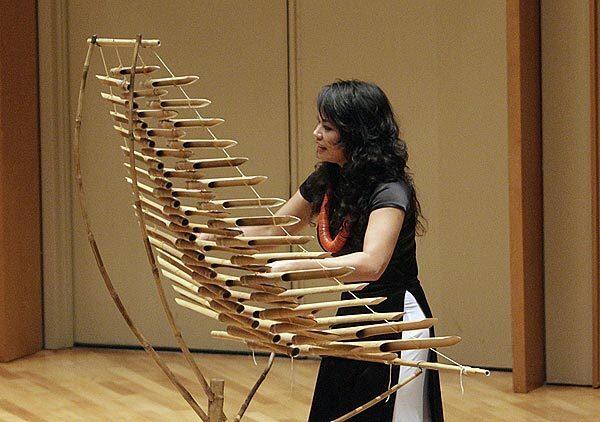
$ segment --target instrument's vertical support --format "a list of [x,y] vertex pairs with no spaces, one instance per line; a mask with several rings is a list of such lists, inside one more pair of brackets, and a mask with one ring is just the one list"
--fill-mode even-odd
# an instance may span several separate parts
[[213,399],[209,401],[208,409],[209,411],[209,422],[224,422],[225,420],[223,411],[224,395],[224,379],[210,379],[210,387],[213,394]]
[[196,363],[187,345],[184,340],[181,332],[176,323],[161,283],[161,278],[151,246],[146,228],[144,213],[142,207],[142,203],[137,181],[137,177],[135,155],[135,136],[133,120],[134,116],[135,92],[135,82],[136,68],[139,48],[142,44],[142,37],[138,34],[135,44],[131,61],[131,70],[129,84],[129,105],[128,110],[129,130],[129,136],[127,139],[127,147],[129,150],[129,159],[130,173],[132,182],[131,184],[134,196],[134,203],[138,220],[148,261],[150,265],[158,296],[171,330],[187,362],[200,384],[204,392],[210,400],[212,397],[212,392],[202,372]]

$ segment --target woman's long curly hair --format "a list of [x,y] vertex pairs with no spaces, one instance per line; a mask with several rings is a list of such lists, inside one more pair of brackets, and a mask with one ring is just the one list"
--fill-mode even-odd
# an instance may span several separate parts
[[[355,80],[339,80],[322,88],[317,99],[317,108],[321,117],[330,121],[340,132],[340,141],[338,145],[342,147],[347,161],[342,167],[336,164],[325,162],[317,164],[314,179],[313,189],[320,199],[331,185],[332,190],[331,207],[333,211],[330,217],[331,226],[337,231],[346,215],[350,218],[352,237],[361,243],[367,225],[369,214],[369,200],[378,184],[382,183],[402,180],[410,187],[411,193],[409,213],[406,214],[407,223],[414,223],[417,236],[425,233],[421,208],[416,193],[412,176],[407,165],[408,157],[407,144],[400,138],[399,129],[390,103],[384,92],[376,84]],[[313,204],[313,212],[318,214],[321,200]]]

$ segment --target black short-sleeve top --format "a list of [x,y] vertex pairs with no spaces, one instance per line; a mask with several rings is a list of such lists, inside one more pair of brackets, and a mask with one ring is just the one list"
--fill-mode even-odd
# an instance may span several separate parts
[[[381,208],[390,207],[404,210],[405,214],[403,224],[391,258],[385,271],[376,283],[372,283],[362,291],[366,293],[370,290],[385,286],[409,285],[418,281],[418,268],[416,258],[416,249],[415,234],[416,222],[415,213],[411,206],[412,188],[402,180],[378,184],[373,191],[370,198],[369,213]],[[322,197],[312,187],[315,176],[313,172],[298,188],[303,198],[309,202],[322,202]],[[360,242],[354,242],[352,238],[346,243],[355,246],[345,247],[337,255],[343,255],[361,250],[364,237],[364,233],[353,233],[352,236],[361,236]]]

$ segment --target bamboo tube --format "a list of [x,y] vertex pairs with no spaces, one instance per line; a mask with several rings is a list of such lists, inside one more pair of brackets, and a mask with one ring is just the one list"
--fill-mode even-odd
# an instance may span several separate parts
[[[134,141],[139,144],[145,147],[154,147],[156,143],[152,140],[146,137],[145,137],[143,133],[137,132],[139,130],[144,130],[142,129],[135,129],[136,132],[134,136]],[[127,129],[117,125],[113,125],[113,127],[117,132],[121,136],[126,139],[130,137],[130,133]],[[127,156],[128,158],[128,153]]]
[[[320,335],[312,332],[309,336],[306,331],[301,333],[280,333],[282,343],[289,344],[293,344],[297,346],[302,345],[316,345],[330,342],[332,339],[335,340],[335,336]],[[394,359],[396,356],[394,354]]]
[[[154,197],[171,197],[171,190],[162,188],[154,188],[143,183],[138,181],[137,185],[138,189],[139,189],[145,193]],[[128,184],[133,184],[132,178],[126,176],[125,178]]]
[[214,193],[210,191],[186,189],[182,188],[172,189],[172,197],[192,198],[196,198],[207,199],[209,200],[215,197]]
[[162,214],[163,213],[157,214],[154,208],[149,207],[147,204],[141,203],[141,207],[144,213],[149,215],[161,221],[165,224],[171,228],[171,224],[176,225],[173,227],[176,231],[191,232],[185,228],[189,226],[189,219],[185,218],[178,215]]
[[208,158],[197,160],[178,161],[175,165],[175,170],[195,170],[203,168],[219,168],[236,167],[245,163],[248,159],[244,157],[232,157],[230,158]]
[[[110,115],[112,116],[114,120],[119,122],[128,124],[129,120],[127,116],[123,114],[119,113],[115,111],[109,111]],[[134,127],[137,128],[145,129],[147,127],[147,123],[144,122],[138,119],[134,119]]]
[[186,136],[186,132],[182,130],[178,129],[160,128],[150,128],[146,130],[147,136],[153,137],[157,137],[173,139],[177,139]]
[[351,411],[341,416],[333,421],[331,422],[343,422],[348,420],[378,403],[385,399],[402,387],[410,382],[419,376],[423,371],[418,371],[404,379],[400,382],[382,394],[378,395],[373,399]]
[[[204,286],[192,278],[193,271],[188,268],[184,265],[178,260],[174,257],[163,251],[159,249],[157,256],[157,261],[161,267],[163,269],[185,280],[185,281],[194,285],[198,288]],[[192,290],[197,291],[197,288]]]
[[321,317],[314,319],[319,326],[329,326],[341,324],[376,321],[394,321],[403,318],[404,312],[390,312],[386,313],[376,313],[358,314],[341,316]]
[[195,251],[196,245],[189,240],[185,233],[167,231],[162,225],[161,227],[163,230],[157,228],[150,225],[146,225],[146,230],[156,236],[160,239],[165,239],[178,248],[189,250],[190,249]]
[[261,236],[249,237],[242,236],[234,238],[223,238],[217,239],[217,245],[242,247],[255,246],[277,246],[286,245],[303,244],[308,242],[314,238],[311,236]]
[[380,350],[384,352],[395,352],[405,350],[415,349],[432,348],[453,346],[461,341],[460,336],[447,336],[443,337],[420,338],[410,339],[404,339],[392,341],[385,344],[380,347]]
[[170,120],[175,128],[184,127],[212,127],[224,123],[225,120],[221,118],[194,118],[192,119],[172,119]]
[[[286,322],[273,321],[268,323],[267,322],[269,331],[273,333],[298,332],[303,332],[308,329],[311,329],[311,326],[293,324]],[[263,319],[257,321],[263,322]]]
[[174,233],[178,233],[186,239],[192,243],[196,238],[196,234],[190,232],[187,226],[181,226],[174,222],[169,221],[161,216],[151,212],[151,211],[141,208],[145,219],[148,219],[151,223],[160,225],[160,226],[169,230]]
[[241,255],[237,256],[235,255],[231,257],[231,261],[239,265],[265,265],[280,260],[310,259],[323,259],[331,256],[331,254],[327,252],[282,252],[278,253],[261,253],[250,256]]
[[[101,92],[101,97],[106,100],[114,104],[125,107],[129,108],[129,100],[112,94]],[[133,108],[136,109],[138,108],[138,103],[134,102]]]
[[[87,43],[96,45],[102,47],[108,46],[117,47],[136,47],[136,39],[95,38],[93,37],[87,39]],[[143,39],[139,45],[141,47],[147,48],[150,47],[156,47],[160,46],[160,40],[154,39]]]
[[[164,168],[164,164],[161,161],[151,157],[146,156],[135,150],[134,154],[137,161],[140,161],[152,166],[156,169],[160,170],[160,169]],[[127,155],[129,155],[129,148],[128,148],[124,146],[120,146],[121,150]]]
[[217,139],[188,139],[182,140],[168,141],[169,146],[179,148],[218,148],[225,149],[238,145],[237,141],[233,140]]
[[429,328],[437,322],[437,318],[424,318],[426,319],[415,321],[408,321],[392,322],[373,324],[331,329],[324,331],[327,333],[338,335],[342,340],[359,338],[360,339],[378,335],[389,334],[418,329]]
[[438,322],[437,318],[427,318],[417,321],[407,321],[375,325],[364,327],[360,330],[356,332],[356,337],[360,339],[375,336],[413,330],[429,328]]
[[[190,226],[195,233],[202,233],[213,234],[219,236],[230,237],[239,236],[243,231],[236,229],[231,229],[227,228],[225,229],[211,228],[206,225],[197,223],[191,223]],[[219,238],[217,236],[217,241]]]
[[[211,304],[214,310],[221,312],[235,314],[239,314],[236,309],[241,305],[234,301],[229,301],[215,296],[213,298],[214,304],[212,301]],[[213,296],[213,293],[208,292]]]
[[[117,66],[119,67],[114,67],[110,69],[109,73],[115,77],[132,74],[132,66]],[[145,65],[143,66],[137,66],[133,69],[134,73],[139,74],[148,74],[160,70],[160,66],[152,65]]]
[[198,293],[199,288],[196,284],[192,283],[186,278],[180,276],[162,267],[160,270],[163,276],[175,283],[186,290],[191,292]]
[[253,186],[261,183],[267,180],[267,176],[242,176],[236,177],[219,178],[196,180],[188,182],[186,186],[189,188],[220,188],[225,187],[248,186]]
[[296,224],[301,221],[298,217],[285,215],[279,216],[260,216],[238,217],[215,219],[210,219],[206,222],[209,227],[220,228],[229,228],[253,226],[288,226]]
[[347,300],[343,300],[324,302],[319,302],[303,304],[296,307],[294,310],[301,311],[310,310],[314,312],[326,309],[366,305],[369,306],[376,305],[382,302],[388,298],[384,297],[374,297],[372,298],[353,299]]
[[184,307],[199,313],[204,316],[208,317],[212,319],[219,320],[219,315],[218,313],[204,307],[200,305],[184,300],[180,298],[175,298],[176,303]]
[[[158,98],[167,94],[168,94],[168,90],[159,88],[154,88],[152,89],[142,89],[133,91],[133,98]],[[129,91],[122,92],[122,96],[126,97],[130,97],[132,95]]]
[[360,291],[370,283],[354,283],[352,284],[347,284],[327,286],[293,289],[289,289],[284,292],[280,293],[279,296],[284,297],[300,297],[314,294],[329,293],[335,293],[351,291]]
[[191,261],[194,262],[194,260],[188,256],[184,254],[182,258],[180,258],[176,255],[172,255],[166,250],[158,248],[158,252],[172,264],[188,275],[191,279],[193,283],[199,286],[208,284],[213,285],[218,285],[222,283],[214,280],[217,276],[216,272],[210,268],[194,264],[187,264]]
[[195,207],[191,206],[182,206],[181,208],[183,212],[184,212],[186,216],[193,216],[216,217],[225,217],[231,214],[228,212],[216,211],[200,210]]
[[227,333],[234,336],[244,338],[252,341],[258,339],[263,342],[267,342],[278,343],[281,338],[279,334],[274,334],[257,330],[244,329],[240,327],[234,326],[228,326],[226,329]]
[[152,197],[152,200],[160,204],[174,208],[179,208],[181,204],[180,201],[171,197]]
[[261,273],[255,274],[245,275],[241,277],[242,281],[246,281],[251,282],[251,281],[258,282],[270,280],[276,280],[288,282],[292,281],[311,280],[326,278],[342,277],[352,272],[354,269],[350,267],[330,267],[332,268],[304,270],[297,270],[282,272]]
[[[416,338],[395,340],[359,341],[352,341],[341,343],[347,345],[352,345],[356,347],[360,347],[363,351],[368,353],[375,352],[396,352],[404,350],[423,349],[452,346],[461,341],[460,337],[456,336],[446,336],[442,337]],[[330,345],[335,345],[338,343],[333,343]]]
[[144,109],[142,110],[137,110],[135,114],[140,118],[150,118],[167,119],[176,117],[179,113],[177,111],[173,111],[160,109]]
[[[75,121],[75,130],[73,146],[77,187],[79,194],[79,202],[90,245],[93,251],[96,262],[100,271],[106,287],[119,311],[130,329],[139,342],[165,374],[181,395],[188,403],[199,417],[204,421],[208,421],[208,416],[200,407],[193,397],[163,361],[135,325],[131,319],[114,287],[113,283],[104,266],[103,259],[93,234],[84,201],[85,193],[82,180],[80,152],[80,147],[83,99],[93,46],[100,40],[94,35],[88,40],[89,44],[83,68],[78,98]],[[139,48],[142,43],[141,35],[138,35],[134,43],[133,57],[134,56],[132,67],[135,67]],[[209,387],[199,371],[199,381],[204,380],[203,386]],[[131,156],[132,167],[136,158]],[[208,397],[212,397],[209,388],[207,392]],[[130,81],[133,83],[133,73]]]
[[189,158],[194,154],[190,151],[186,150],[180,150],[164,148],[142,148],[141,152],[145,155],[152,157],[168,157],[185,158]]
[[126,91],[130,89],[130,85],[129,82],[123,79],[114,78],[101,75],[95,75],[95,76],[99,81],[105,85],[110,86],[116,87]]
[[204,174],[196,170],[177,170],[169,168],[166,168],[164,173],[165,177],[169,178],[188,179],[199,179],[204,177]]
[[200,77],[193,75],[188,76],[170,77],[164,78],[160,78],[148,79],[142,82],[141,86],[148,88],[154,88],[170,86],[176,86],[187,85],[196,82]]
[[256,342],[246,341],[246,344],[252,349],[257,350],[270,351],[286,355],[293,358],[299,356],[300,350],[296,347],[290,347],[274,344],[268,344],[260,343]]
[[149,106],[152,108],[160,108],[170,110],[170,109],[187,108],[201,108],[211,104],[211,101],[207,99],[196,99],[180,98],[178,99],[166,99],[155,101],[150,102]]
[[219,206],[226,210],[234,208],[239,209],[266,208],[277,207],[284,204],[285,200],[278,198],[261,198],[253,199],[247,198],[249,199],[232,199],[213,201],[214,204]]
[[325,347],[312,345],[298,345],[302,353],[314,354],[318,355],[323,354],[329,354],[333,355],[333,353],[338,352],[341,354],[346,354],[351,352],[355,352],[360,349],[356,346],[343,343],[332,342]]
[[[182,265],[192,272],[195,272],[194,266],[198,266],[198,262],[204,259],[204,254],[194,250],[178,249],[168,241],[160,239],[156,234],[152,233],[152,237],[155,242],[155,246],[160,249],[160,252],[169,254],[172,259],[177,260],[178,264]],[[216,275],[212,276],[207,275],[204,277],[211,278],[216,277]],[[212,274],[212,271],[206,271],[207,274]],[[204,267],[202,268],[205,270],[208,268]]]
[[312,314],[312,310],[306,309],[297,310],[296,308],[272,308],[266,309],[259,311],[255,311],[253,314],[254,318],[261,318],[275,320],[280,320],[293,317],[305,317]]
[[167,260],[181,271],[188,275],[184,278],[196,286],[204,286],[208,284],[215,285],[220,285],[220,281],[215,281],[216,272],[208,268],[196,266],[192,268],[191,266],[185,265],[185,262],[171,255],[164,252],[166,251],[157,247],[159,253],[161,253],[163,257],[168,258]]
[[227,158],[202,159],[182,161],[177,162],[175,168],[178,170],[189,170],[205,168],[220,168],[235,167],[243,164],[249,160],[245,157],[229,157]]
[[[151,183],[155,187],[167,189],[172,189],[173,183],[168,180],[164,179],[165,178],[151,176],[147,170],[137,167],[135,169],[138,175],[138,179],[140,177]],[[128,170],[131,175],[131,167],[129,163],[124,163],[124,165]]]
[[253,249],[249,249],[233,248],[207,244],[201,244],[203,245],[199,245],[201,249],[202,250],[206,252],[217,251],[221,252],[238,253],[236,254],[242,253],[246,253],[250,254],[254,253],[258,253],[258,250]]
[[427,369],[436,370],[444,372],[461,372],[465,375],[480,375],[489,376],[492,374],[489,370],[462,365],[461,366],[455,365],[443,364],[435,362],[419,361],[408,361],[397,358],[390,362],[390,364]]
[[273,295],[276,295],[286,291],[283,287],[274,284],[260,283],[247,283],[241,282],[238,277],[238,280],[229,280],[229,286],[245,287],[264,292],[269,293]]
[[[183,257],[188,256],[189,251],[183,250],[176,248],[171,244],[158,238],[153,232],[149,237],[151,244],[157,248],[168,253],[173,256],[174,256],[183,261]],[[196,252],[197,255],[203,256],[203,254]]]
[[266,303],[273,303],[277,304],[281,306],[292,306],[300,304],[298,301],[290,298],[286,298],[273,294],[265,292],[252,292],[250,295],[250,301]]
[[172,284],[171,286],[175,292],[182,296],[186,299],[188,299],[218,314],[218,312],[212,309],[210,305],[210,301],[200,296],[195,292],[187,289],[176,284]]

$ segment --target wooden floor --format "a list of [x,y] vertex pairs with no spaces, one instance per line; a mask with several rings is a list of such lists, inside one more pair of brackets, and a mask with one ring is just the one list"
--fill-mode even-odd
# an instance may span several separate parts
[[[152,361],[141,351],[78,348],[59,351],[43,351],[31,357],[0,365],[0,421],[192,421],[197,419]],[[464,380],[465,394],[461,395],[458,375],[442,374],[446,421],[600,421],[600,390],[582,387],[546,386],[528,394],[515,394],[511,392],[511,373],[497,372],[488,378],[467,376]],[[306,420],[318,365],[318,361],[277,358],[272,371],[242,420],[257,422],[286,422]],[[266,364],[266,357],[256,357],[258,366],[254,365],[252,357],[204,354],[195,356],[208,377],[222,377],[226,380],[225,409],[227,415],[234,415],[249,389]],[[174,371],[201,401],[202,394],[192,381],[191,374],[180,357],[173,353],[161,353]]]

